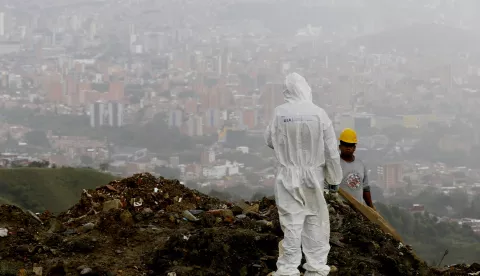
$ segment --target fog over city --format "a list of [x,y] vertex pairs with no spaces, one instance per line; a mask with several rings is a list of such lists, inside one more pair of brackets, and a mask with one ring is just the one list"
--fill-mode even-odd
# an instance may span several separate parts
[[[444,251],[449,250],[445,263],[475,262],[480,256],[480,118],[480,0],[470,0],[131,0],[0,0],[0,168],[7,169],[23,167],[88,168],[121,177],[143,172],[178,180],[185,186],[225,200],[256,200],[273,195],[277,160],[272,150],[265,145],[264,133],[276,106],[284,103],[285,77],[294,72],[303,75],[312,89],[313,102],[324,109],[332,120],[337,137],[345,127],[354,129],[359,137],[355,153],[365,164],[375,207],[428,263],[438,263]],[[40,199],[46,192],[24,196],[30,189],[21,190],[0,174],[0,203],[17,204],[39,212],[48,207]]]

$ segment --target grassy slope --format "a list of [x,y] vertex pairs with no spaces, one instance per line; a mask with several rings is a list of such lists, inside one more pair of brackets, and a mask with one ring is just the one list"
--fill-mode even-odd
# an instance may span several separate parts
[[104,185],[114,179],[114,176],[96,171],[91,169],[69,168],[43,169],[44,168],[16,168],[12,169],[0,169],[0,203],[13,204],[34,211],[40,211],[49,210],[53,212],[58,212],[66,210],[73,205],[79,200],[82,189],[89,189]]
[[397,231],[404,239],[406,243],[411,245],[420,258],[433,265],[438,265],[446,249],[450,252],[444,257],[443,264],[447,264],[470,263],[477,262],[480,255],[480,237],[474,233],[470,227],[462,227],[455,223],[451,223],[443,222],[437,223],[436,219],[427,214],[424,215],[420,214],[413,215],[409,212],[394,206],[389,206],[379,203],[376,204],[377,209],[382,215]]

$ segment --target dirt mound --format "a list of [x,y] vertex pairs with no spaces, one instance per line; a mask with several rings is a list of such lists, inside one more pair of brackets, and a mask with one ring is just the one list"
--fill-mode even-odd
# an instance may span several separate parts
[[[278,243],[282,237],[275,201],[265,198],[259,202],[239,202],[234,204],[216,199],[186,188],[177,181],[154,177],[149,174],[137,174],[131,177],[91,190],[84,190],[79,203],[57,217],[47,212],[38,216],[15,207],[4,205],[0,206],[0,236],[6,228],[7,234],[0,237],[0,275],[204,275],[265,275],[274,270],[278,249]],[[329,257],[329,264],[339,269],[331,275],[464,275],[480,270],[477,265],[452,267],[443,269],[431,269],[413,256],[409,248],[397,242],[348,206],[327,195],[331,220],[331,251]]]

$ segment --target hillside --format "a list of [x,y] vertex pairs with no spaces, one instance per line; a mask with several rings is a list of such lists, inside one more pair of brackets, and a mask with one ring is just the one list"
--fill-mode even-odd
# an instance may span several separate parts
[[406,210],[395,206],[388,206],[383,204],[377,203],[377,209],[382,215],[415,250],[418,255],[427,262],[437,265],[441,259],[446,249],[449,250],[443,261],[443,264],[470,263],[477,261],[480,255],[480,236],[474,233],[470,226],[466,225],[463,227],[456,223],[444,222],[438,221],[438,218],[427,213],[423,214],[420,213],[412,214]]
[[[265,198],[260,201],[231,203],[216,199],[187,188],[175,180],[156,178],[149,174],[137,174],[129,178],[111,182],[107,185],[82,192],[80,201],[65,212],[55,216],[48,212],[36,216],[13,206],[5,205],[0,206],[0,229],[2,233],[0,248],[0,275],[31,275],[34,270],[40,275],[192,275],[213,276],[230,275],[234,276],[265,275],[275,269],[275,262],[278,255],[278,243],[283,237],[278,221],[278,213],[274,200]],[[467,275],[467,273],[480,271],[479,265],[465,266],[456,266],[441,270],[430,268],[412,254],[411,249],[395,240],[335,197],[327,196],[331,222],[331,246],[328,263],[338,269],[330,275],[369,275],[384,276],[431,275]]]
[[478,33],[474,32],[438,24],[421,24],[419,23],[408,26],[369,35],[359,37],[350,42],[350,45],[360,45],[365,46],[370,52],[388,52],[394,49],[400,52],[408,52],[412,51],[416,48],[423,52],[432,53],[455,53],[463,51],[468,52],[476,51],[480,43]]
[[55,213],[66,210],[75,202],[77,202],[83,189],[91,189],[109,182],[115,178],[111,175],[99,172],[92,169],[70,168],[15,168],[11,169],[0,169],[0,203],[5,204],[14,204],[20,207],[31,210],[35,212],[41,212],[48,210]]

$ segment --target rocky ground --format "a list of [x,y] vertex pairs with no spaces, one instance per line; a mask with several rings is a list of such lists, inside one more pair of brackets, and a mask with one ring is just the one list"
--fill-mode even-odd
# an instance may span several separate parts
[[[186,188],[177,181],[156,178],[149,174],[137,174],[132,177],[110,183],[95,190],[84,190],[80,202],[64,213],[55,216],[47,212],[37,215],[13,206],[0,205],[0,275],[171,275],[216,275],[265,275],[274,270],[279,242],[282,238],[275,202],[266,198],[259,202],[243,202],[235,203],[223,202]],[[341,203],[331,196],[327,196],[331,218],[331,250],[328,263],[338,269],[330,275],[384,275],[388,276],[405,275],[480,275],[480,265],[474,264],[470,266],[462,265],[439,269],[431,268],[414,257],[408,246],[403,245],[381,231],[348,206]]]

